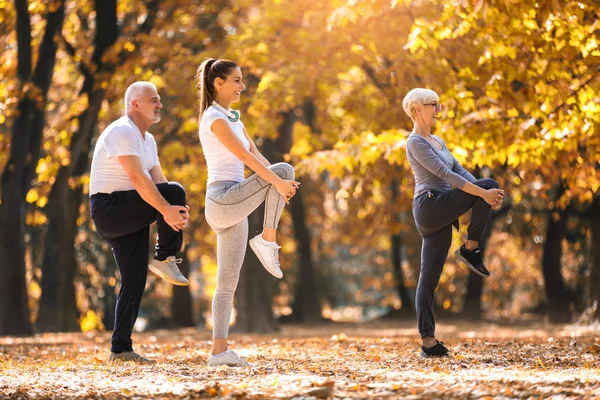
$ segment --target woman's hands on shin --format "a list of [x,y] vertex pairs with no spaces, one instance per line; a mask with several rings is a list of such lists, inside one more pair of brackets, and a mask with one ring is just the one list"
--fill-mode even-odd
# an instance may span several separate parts
[[504,191],[502,189],[498,189],[492,188],[494,189],[487,189],[482,197],[488,204],[494,208],[499,207],[502,203],[504,195]]

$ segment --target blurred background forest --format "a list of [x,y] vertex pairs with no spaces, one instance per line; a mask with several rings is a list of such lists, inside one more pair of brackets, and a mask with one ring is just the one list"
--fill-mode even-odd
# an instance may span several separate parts
[[[137,79],[155,82],[163,101],[162,121],[150,129],[158,141],[160,160],[168,178],[182,183],[187,190],[192,219],[185,235],[182,270],[192,278],[190,288],[175,288],[151,276],[136,329],[210,325],[210,303],[216,280],[215,236],[203,219],[206,166],[198,138],[198,103],[193,75],[205,57],[229,58],[241,64],[248,87],[239,106],[246,127],[271,162],[285,160],[296,166],[302,187],[286,209],[281,226],[283,281],[272,280],[249,252],[236,297],[236,330],[269,333],[285,322],[368,321],[377,318],[413,318],[414,293],[419,272],[420,237],[413,225],[411,206],[414,183],[405,155],[405,141],[411,127],[400,103],[411,87],[436,89],[446,107],[436,129],[462,164],[478,177],[493,176],[507,193],[503,207],[493,213],[484,252],[492,277],[483,281],[449,256],[436,296],[440,316],[493,320],[543,319],[555,323],[592,323],[600,318],[600,0],[206,0],[0,0],[0,318],[0,335],[112,328],[119,278],[110,249],[94,231],[89,215],[88,190],[90,160],[95,140],[104,127],[123,113],[124,89]],[[453,250],[466,238],[467,214],[459,234],[454,234]],[[251,217],[251,235],[261,228],[261,210]]]

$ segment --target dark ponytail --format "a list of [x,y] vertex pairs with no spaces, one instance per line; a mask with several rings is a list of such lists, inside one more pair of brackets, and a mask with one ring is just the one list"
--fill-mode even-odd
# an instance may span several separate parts
[[239,67],[235,62],[224,59],[217,60],[212,58],[209,58],[202,62],[197,71],[196,78],[200,107],[200,118],[203,113],[212,103],[215,99],[216,93],[214,85],[216,77],[226,80],[232,69]]

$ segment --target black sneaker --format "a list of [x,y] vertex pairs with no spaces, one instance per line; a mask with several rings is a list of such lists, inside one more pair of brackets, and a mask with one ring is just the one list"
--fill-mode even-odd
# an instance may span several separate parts
[[423,346],[421,346],[421,357],[425,358],[442,357],[448,356],[448,349],[444,346],[442,342],[438,341],[437,340],[437,344],[432,347],[428,348]]
[[490,273],[483,264],[482,259],[482,249],[478,248],[471,250],[466,249],[464,245],[462,245],[459,250],[456,251],[455,254],[457,258],[465,263],[472,271],[481,276],[485,277],[489,277]]

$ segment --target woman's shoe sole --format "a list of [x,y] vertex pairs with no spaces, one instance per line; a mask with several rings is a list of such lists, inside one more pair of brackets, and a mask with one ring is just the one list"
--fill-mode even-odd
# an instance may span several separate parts
[[488,277],[491,275],[486,275],[482,273],[474,267],[460,254],[460,250],[456,250],[455,252],[455,256],[461,261],[467,265],[473,272],[480,276],[484,277]]

